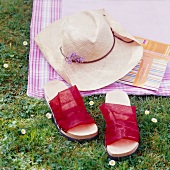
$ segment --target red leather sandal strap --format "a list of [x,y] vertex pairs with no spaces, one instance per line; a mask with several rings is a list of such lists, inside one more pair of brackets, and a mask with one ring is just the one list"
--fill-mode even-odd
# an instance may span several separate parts
[[136,107],[134,106],[128,106],[116,104],[106,103],[105,103],[100,106],[100,109],[103,115],[106,122],[105,142],[107,146],[108,145],[111,144],[121,139],[128,139],[133,140],[139,142],[139,131],[136,116]]
[[70,129],[74,127],[79,125],[86,124],[95,123],[95,122],[86,110],[83,99],[81,95],[76,86],[73,86],[69,88],[58,93],[58,95],[52,99],[49,103],[50,106],[54,115],[54,117],[60,129],[61,129],[66,132]]

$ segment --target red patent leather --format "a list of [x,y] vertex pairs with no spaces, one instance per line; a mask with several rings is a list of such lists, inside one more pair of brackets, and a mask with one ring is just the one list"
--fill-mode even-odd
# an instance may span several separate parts
[[49,103],[50,106],[54,115],[54,119],[55,119],[60,129],[61,129],[66,132],[70,129],[74,127],[79,125],[86,124],[95,123],[95,122],[91,116],[90,116],[86,110],[83,100],[83,99],[78,90],[76,86],[73,86],[63,91],[59,92],[57,96],[52,99]]
[[105,142],[107,146],[108,145],[111,144],[121,139],[128,139],[133,140],[139,142],[139,131],[137,122],[136,117],[136,107],[134,106],[128,106],[116,104],[107,103],[103,103],[100,107],[100,109],[103,115],[106,122]]

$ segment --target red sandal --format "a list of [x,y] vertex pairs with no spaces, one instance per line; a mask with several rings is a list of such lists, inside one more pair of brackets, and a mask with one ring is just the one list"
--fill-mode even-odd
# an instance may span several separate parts
[[106,122],[105,143],[106,150],[110,158],[115,159],[117,159],[129,156],[136,152],[137,149],[139,144],[139,131],[137,122],[136,117],[136,110],[135,106],[130,106],[130,101],[128,95],[124,92],[119,90],[115,90],[106,94],[106,101],[100,107],[100,109]]
[[91,140],[97,137],[98,133],[98,129],[96,124],[92,117],[87,112],[84,104],[83,99],[78,90],[76,86],[73,86],[69,88],[68,89],[64,82],[55,80],[54,80],[47,83],[44,88],[46,100],[50,107],[52,112],[54,121],[61,134],[66,137],[70,140],[74,141]]

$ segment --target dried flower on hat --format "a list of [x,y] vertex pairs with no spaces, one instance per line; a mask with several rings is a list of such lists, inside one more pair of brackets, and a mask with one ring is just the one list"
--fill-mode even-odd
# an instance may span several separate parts
[[66,57],[65,56],[66,63],[67,61],[70,65],[72,62],[81,63],[84,61],[84,58],[79,56],[74,52],[72,52],[70,56]]

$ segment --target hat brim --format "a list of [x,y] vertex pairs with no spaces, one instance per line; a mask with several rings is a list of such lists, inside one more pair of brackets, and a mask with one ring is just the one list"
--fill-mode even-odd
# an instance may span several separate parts
[[113,20],[113,18],[108,15],[104,10],[98,10],[95,12],[100,12],[102,16],[103,14],[106,15],[106,18],[112,29],[116,34],[134,41],[133,43],[126,43],[116,38],[115,39],[115,44],[113,49],[109,55],[101,60],[91,63],[75,63],[69,64],[65,61],[64,57],[61,53],[60,48],[62,43],[61,40],[61,29],[60,31],[61,26],[64,21],[64,18],[54,22],[48,26],[38,34],[35,38],[36,42],[44,56],[49,63],[65,81],[71,85],[76,85],[80,91],[84,91],[95,90],[106,86],[113,83],[121,78],[133,69],[138,63],[141,60],[143,52],[143,47],[136,41],[134,37],[129,34],[123,27]]

